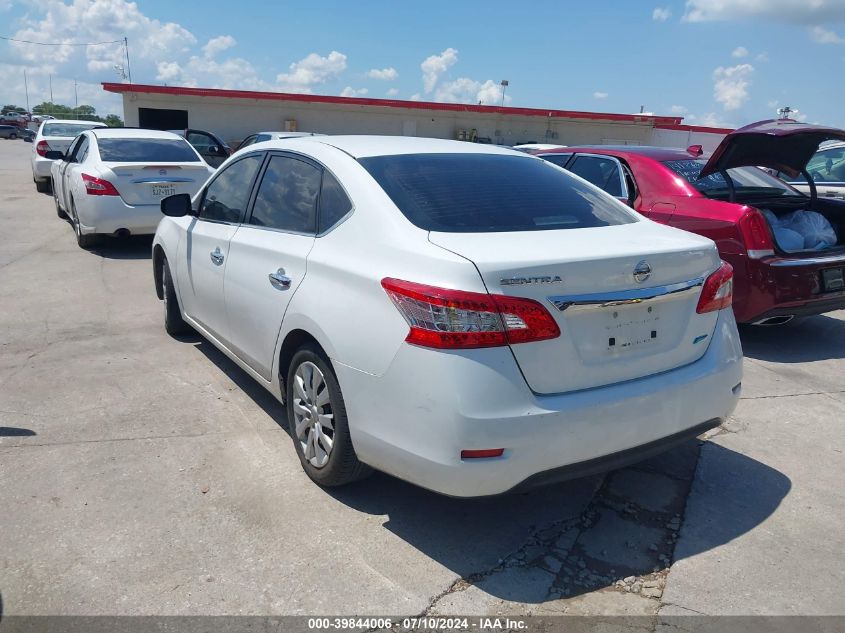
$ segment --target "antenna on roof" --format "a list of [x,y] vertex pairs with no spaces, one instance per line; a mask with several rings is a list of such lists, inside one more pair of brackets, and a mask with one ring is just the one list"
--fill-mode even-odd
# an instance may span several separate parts
[[794,109],[789,106],[785,106],[777,109],[778,119],[787,119],[791,118],[790,115],[798,112],[798,109]]

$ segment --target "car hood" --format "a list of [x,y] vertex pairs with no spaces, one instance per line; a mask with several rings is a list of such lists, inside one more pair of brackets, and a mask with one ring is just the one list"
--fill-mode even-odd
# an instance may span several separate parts
[[733,131],[724,138],[701,171],[700,178],[722,170],[744,166],[756,166],[770,168],[793,177],[797,176],[803,170],[822,142],[830,140],[845,140],[845,130],[802,123],[788,119],[757,122]]

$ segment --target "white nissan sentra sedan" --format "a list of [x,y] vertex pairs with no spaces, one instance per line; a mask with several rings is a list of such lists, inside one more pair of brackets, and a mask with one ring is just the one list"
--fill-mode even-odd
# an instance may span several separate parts
[[252,145],[231,156],[192,201],[187,195],[167,198],[153,245],[154,279],[165,310],[165,328],[174,335],[192,326],[286,405],[290,434],[305,471],[314,482],[327,486],[345,484],[377,469],[441,493],[462,497],[491,495],[611,469],[652,455],[720,424],[733,410],[741,389],[742,352],[731,307],[732,272],[710,240],[651,222],[585,181],[535,157],[491,146],[421,138],[315,136]]
[[105,128],[85,131],[76,138],[66,152],[47,152],[47,157],[56,159],[51,168],[52,187],[57,213],[60,218],[69,218],[73,225],[79,246],[85,248],[93,245],[99,236],[153,234],[161,218],[160,201],[167,196],[183,193],[194,195],[214,170],[206,164],[196,150],[183,138],[173,133],[139,129]]

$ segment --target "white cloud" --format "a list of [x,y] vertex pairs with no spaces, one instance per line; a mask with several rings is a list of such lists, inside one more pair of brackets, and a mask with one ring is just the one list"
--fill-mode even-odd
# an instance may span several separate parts
[[726,21],[762,18],[773,21],[802,24],[817,24],[845,19],[845,3],[840,0],[687,0],[685,13],[681,19],[690,22]]
[[685,106],[679,105],[673,105],[669,107],[670,114],[681,115],[687,114],[688,110]]
[[183,70],[179,63],[173,61],[169,62],[157,62],[157,73],[156,78],[160,81],[167,83],[172,83],[180,80],[183,74]]
[[[78,96],[78,104],[93,105],[99,115],[115,114],[122,115],[122,99],[119,95],[103,91],[99,83],[76,80],[76,91],[74,91],[74,78],[53,74],[51,83],[47,73],[33,72],[33,68],[27,66],[0,62],[0,80],[3,86],[4,102],[26,107],[26,96],[28,92],[30,108],[40,103],[50,101],[52,87],[52,98],[54,102],[71,106],[75,105],[75,97]],[[24,69],[27,73],[27,81],[25,86],[24,77]]]
[[[464,77],[451,81],[444,82],[437,87],[434,95],[435,101],[454,103],[464,103],[490,105],[499,105],[502,101],[501,85],[492,80],[482,82]],[[505,95],[505,105],[512,101],[510,95]]]
[[655,7],[652,13],[652,19],[655,21],[665,22],[667,20],[671,17],[671,11],[669,8]]
[[398,79],[398,71],[392,67],[381,69],[372,69],[367,72],[366,76],[373,79],[388,81],[392,81]]
[[211,58],[215,56],[219,53],[236,45],[236,40],[231,36],[227,35],[223,35],[210,39],[203,48],[203,52],[206,57]]
[[748,56],[749,52],[745,47],[739,46],[732,51],[732,56],[736,58],[743,58]]
[[845,39],[834,32],[819,26],[817,26],[812,29],[812,36],[815,42],[822,44],[841,44],[845,43]]
[[771,109],[773,109],[777,108],[779,104],[779,100],[775,99],[767,101],[767,107]]
[[422,95],[419,93],[414,93],[410,98],[411,101],[421,101],[422,99]]
[[608,93],[607,92],[595,91],[593,94],[593,98],[599,100],[603,100],[607,98],[608,97]]
[[712,112],[708,112],[698,117],[691,115],[686,119],[689,121],[695,121],[695,124],[708,127],[714,127],[731,128],[736,126],[732,123],[728,122],[717,114]]
[[368,93],[368,89],[364,88],[356,89],[350,86],[347,86],[341,91],[340,96],[345,97],[359,97],[364,96]]
[[755,61],[762,63],[765,63],[769,61],[769,57],[767,52],[761,52],[755,57]]
[[396,88],[389,88],[391,89],[387,90],[386,95],[389,97],[394,97],[398,95],[400,91]]
[[424,92],[429,93],[433,91],[435,86],[443,73],[444,73],[458,61],[458,51],[450,47],[439,54],[430,56],[423,61],[420,66],[423,73],[423,78]]
[[276,80],[282,89],[292,92],[310,93],[315,86],[326,83],[327,81],[337,79],[347,67],[347,56],[337,51],[331,51],[328,56],[323,57],[313,52],[303,59],[290,65],[290,72],[278,74]]
[[723,105],[725,110],[734,110],[740,108],[748,99],[748,88],[754,69],[752,65],[746,63],[730,67],[719,67],[713,72],[714,86],[714,98]]

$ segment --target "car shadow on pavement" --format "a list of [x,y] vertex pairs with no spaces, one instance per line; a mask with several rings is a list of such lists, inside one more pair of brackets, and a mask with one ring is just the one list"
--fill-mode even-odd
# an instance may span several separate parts
[[35,431],[28,429],[16,427],[4,427],[0,426],[0,437],[28,437],[37,435]]
[[89,249],[89,252],[107,259],[122,259],[127,260],[150,259],[152,251],[152,236],[148,235],[119,237],[106,236],[100,237],[98,241]]
[[744,355],[754,359],[785,363],[798,363],[829,359],[838,359],[845,358],[845,320],[824,315],[819,315],[800,319],[780,326],[740,326],[740,332]]

